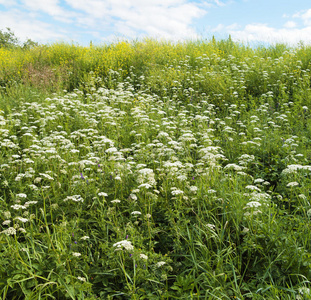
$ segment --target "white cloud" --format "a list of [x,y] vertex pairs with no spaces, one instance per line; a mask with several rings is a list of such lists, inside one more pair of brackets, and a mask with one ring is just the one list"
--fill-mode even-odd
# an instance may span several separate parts
[[14,0],[9,0],[11,1],[4,0],[0,0],[0,4],[6,7],[11,7],[16,5],[18,3]]
[[64,11],[59,5],[59,1],[57,0],[43,0],[45,1],[39,0],[21,0],[21,3],[25,5],[26,8],[32,11],[41,11],[49,14],[53,16],[54,15],[59,15],[63,13]]
[[311,25],[300,29],[296,28],[283,28],[279,29],[267,26],[266,24],[248,24],[241,30],[228,30],[234,40],[248,42],[259,42],[278,43],[276,42],[282,43],[286,43],[294,45],[303,40],[306,44],[311,42]]
[[284,25],[285,28],[293,28],[297,27],[297,26],[296,22],[292,21],[287,21]]
[[33,13],[25,13],[18,10],[13,10],[6,12],[1,12],[0,24],[0,28],[4,28],[8,27],[12,29],[15,35],[22,40],[27,40],[25,39],[30,38],[35,41],[42,42],[46,42],[50,40],[61,40],[70,37],[67,35],[60,29],[57,31],[49,24],[35,19]]
[[311,26],[311,9],[307,9],[309,10],[306,10],[302,12],[297,13],[293,15],[294,18],[298,18],[302,20],[305,26]]
[[60,6],[60,1],[58,0],[21,0],[22,5],[28,10],[28,11],[41,13],[42,12],[47,14],[53,17],[55,20],[60,21],[66,23],[72,23],[74,20],[74,18],[78,17],[78,14],[64,9]]
[[197,37],[196,31],[190,27],[193,20],[202,16],[207,12],[196,2],[187,2],[183,0],[134,0],[130,1],[118,0],[109,0],[105,1],[99,0],[91,0],[87,1],[81,0],[66,0],[67,4],[81,13],[84,17],[79,17],[77,20],[81,26],[90,26],[100,28],[107,28],[113,31],[117,34],[126,35],[131,37],[143,34],[150,36],[174,39]]
[[[98,40],[98,34],[93,33],[96,32],[105,35],[109,34],[125,36],[132,38],[146,36],[151,36],[157,38],[177,39],[197,38],[198,36],[195,30],[191,26],[194,19],[202,17],[206,12],[208,5],[216,6],[221,6],[225,5],[225,0],[200,0],[199,2],[192,0],[77,0],[12,0],[10,7],[6,4],[10,0],[0,0],[0,4],[4,3],[7,8],[7,12],[1,12],[0,27],[2,23],[7,27],[8,23],[4,21],[2,14],[12,15],[14,10],[17,19],[10,18],[10,22],[12,30],[23,37],[28,29],[28,36],[38,40],[46,40],[53,37],[64,37],[64,33],[60,31],[62,24],[55,26],[39,21],[46,15],[50,16],[49,22],[56,24],[60,21],[75,26],[73,34],[83,31],[92,32],[91,40],[94,36]],[[23,22],[25,22],[25,27],[23,30],[17,11],[22,15]],[[32,23],[40,27],[31,26]],[[33,17],[27,19],[27,12],[29,17]],[[35,37],[33,32],[37,32]]]

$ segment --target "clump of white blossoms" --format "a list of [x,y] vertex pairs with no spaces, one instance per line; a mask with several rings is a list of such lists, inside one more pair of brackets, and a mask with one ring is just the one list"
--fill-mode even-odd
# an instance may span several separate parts
[[247,168],[245,167],[243,167],[236,164],[227,164],[224,168],[224,170],[228,170],[241,171]]
[[118,199],[114,199],[116,200],[112,200],[111,203],[118,203],[122,202]]
[[125,240],[118,242],[112,245],[114,246],[112,247],[116,247],[116,250],[122,250],[123,248],[128,251],[130,251],[134,249],[134,247],[129,240]]
[[28,207],[28,206],[33,204],[37,204],[37,201],[28,201],[24,203],[24,205],[27,209]]
[[308,165],[304,166],[297,164],[289,165],[283,170],[281,174],[283,175],[290,174],[294,174],[298,172],[300,170],[304,170],[311,171],[311,166]]
[[156,184],[155,175],[152,169],[148,168],[144,168],[137,171],[138,175],[137,177],[137,181],[139,184],[143,184],[147,183],[153,186]]
[[139,189],[143,188],[148,189],[153,188],[151,187],[153,186],[148,183],[144,183],[138,186]]
[[77,257],[81,256],[81,253],[75,252],[72,253],[73,256]]
[[84,277],[82,277],[78,276],[77,279],[83,282],[86,282],[86,278]]
[[135,215],[141,215],[141,212],[139,211],[134,211],[130,214]]
[[261,190],[256,186],[252,185],[248,185],[244,188],[249,189],[253,191],[257,191],[260,192]]
[[140,254],[140,258],[144,259],[145,260],[149,259],[148,258],[148,256],[144,254]]
[[299,183],[297,182],[291,182],[287,184],[287,187],[294,187],[299,185]]
[[100,192],[99,194],[98,192],[98,196],[107,197],[108,195],[108,194],[104,192]]
[[64,202],[72,200],[72,201],[77,202],[82,202],[85,200],[79,195],[75,195],[71,196],[68,196],[63,200]]
[[163,261],[161,261],[157,263],[156,266],[157,267],[159,268],[160,267],[164,265],[165,264],[167,263]]
[[16,204],[14,205],[11,206],[11,208],[15,209],[13,210],[26,209],[27,207],[22,205]]
[[7,235],[16,235],[16,229],[14,227],[10,227],[7,229],[2,231],[1,233],[3,233]]
[[55,179],[52,177],[48,174],[43,173],[39,173],[39,175],[45,178],[45,179],[53,181]]
[[189,189],[191,193],[196,194],[198,189],[197,186],[190,186],[190,188]]
[[172,187],[171,190],[172,195],[182,195],[185,193],[181,190],[176,188],[177,187]]
[[27,195],[23,193],[19,193],[21,194],[16,194],[16,197],[19,198],[27,198]]
[[27,218],[17,217],[16,216],[15,220],[18,220],[24,223],[25,223],[29,220]]
[[260,205],[262,204],[257,201],[251,201],[249,202],[248,202],[244,208],[244,209],[249,208],[255,207],[254,208],[262,206]]
[[213,224],[206,224],[205,226],[210,229],[213,230],[217,229],[215,228],[217,227]]

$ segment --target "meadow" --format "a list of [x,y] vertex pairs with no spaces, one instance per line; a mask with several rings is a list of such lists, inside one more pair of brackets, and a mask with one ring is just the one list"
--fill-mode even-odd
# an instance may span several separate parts
[[4,299],[245,299],[311,299],[311,209],[310,198],[311,176],[311,47],[302,44],[292,47],[282,44],[252,47],[227,40],[212,40],[174,43],[151,40],[126,42],[122,41],[100,46],[83,46],[61,43],[23,48],[0,48],[0,297]]

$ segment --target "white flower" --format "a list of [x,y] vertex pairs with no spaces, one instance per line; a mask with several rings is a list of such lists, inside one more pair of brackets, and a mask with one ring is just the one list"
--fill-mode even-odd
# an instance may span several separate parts
[[80,195],[74,195],[72,196],[68,196],[62,201],[66,201],[65,202],[69,200],[71,200],[75,202],[82,202],[84,201],[83,198],[82,199]]
[[109,148],[104,152],[109,153],[113,153],[118,152],[117,148],[113,147]]
[[148,184],[150,183],[145,183],[140,185],[139,184],[138,188],[146,188],[147,189],[152,188],[152,185]]
[[206,192],[210,194],[216,193],[216,191],[212,189],[211,189]]
[[107,197],[108,195],[108,194],[104,192],[100,192],[99,194],[98,192],[98,196],[100,196]]
[[17,204],[13,205],[10,207],[14,209],[14,210],[25,209],[26,209],[26,206],[21,205]]
[[42,179],[41,177],[37,177],[34,179],[34,183],[40,183]]
[[225,171],[226,169],[238,171],[241,171],[247,168],[245,167],[244,167],[234,164],[228,164],[224,167]]
[[87,278],[78,276],[77,279],[83,282],[87,281],[86,280],[86,279]]
[[187,180],[187,176],[185,175],[181,175],[177,176],[177,179],[180,181],[186,181]]
[[15,220],[18,220],[24,223],[25,223],[29,220],[28,219],[20,217],[16,217]]
[[141,212],[137,211],[134,211],[130,214],[135,215],[141,215]]
[[55,179],[53,178],[49,175],[44,173],[40,173],[38,174],[46,179],[53,181]]
[[259,192],[261,191],[258,187],[251,185],[249,185],[245,187],[246,189],[255,190]]
[[112,200],[111,203],[118,203],[122,202],[118,199],[114,199],[116,200]]
[[160,267],[164,265],[165,264],[167,263],[165,262],[161,261],[157,263],[156,266],[157,267],[159,268]]
[[215,230],[216,226],[213,224],[206,224],[206,228],[207,227],[212,230]]
[[4,218],[10,219],[9,218],[11,217],[11,213],[9,211],[5,211],[3,214]]
[[174,195],[181,195],[185,193],[183,191],[178,189],[174,187],[170,189],[173,191],[171,192],[173,196]]
[[113,243],[113,247],[114,247],[118,248],[115,250],[122,250],[122,247],[129,251],[134,249],[134,248],[130,241],[128,240],[124,240],[119,242],[118,242],[114,244]]
[[297,182],[291,182],[287,184],[287,187],[294,187],[299,185],[299,183]]
[[37,201],[28,201],[23,204],[27,207],[32,204],[37,204]]
[[86,240],[90,238],[89,236],[84,236],[80,238],[82,240]]
[[196,194],[198,189],[197,186],[190,186],[189,190],[191,190],[189,191],[193,193]]
[[137,199],[137,198],[136,194],[132,194],[134,193],[130,194],[130,196],[129,196],[132,200],[136,201]]
[[257,207],[262,206],[260,205],[262,204],[257,201],[252,201],[248,202],[244,208],[244,209],[250,207]]
[[16,194],[16,197],[19,198],[27,198],[27,195],[22,193],[18,194]]
[[244,233],[245,233],[249,232],[249,228],[245,227],[244,227],[242,231]]
[[1,232],[2,233],[6,234],[7,235],[16,235],[16,229],[13,227],[9,227],[9,228]]
[[73,256],[77,257],[81,256],[81,253],[75,252],[72,253]]
[[9,225],[11,222],[11,220],[7,220],[3,221],[2,225]]
[[144,254],[140,254],[140,258],[147,260],[148,258],[148,256]]

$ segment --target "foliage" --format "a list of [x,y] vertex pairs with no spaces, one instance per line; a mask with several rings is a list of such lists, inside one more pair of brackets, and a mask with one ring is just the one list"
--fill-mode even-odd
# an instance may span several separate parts
[[21,47],[24,49],[28,49],[38,45],[38,43],[33,41],[32,40],[28,38],[21,46],[19,40],[15,35],[14,33],[10,28],[6,28],[6,31],[2,30],[0,30],[0,48],[14,48]]
[[302,45],[291,49],[284,45],[251,48],[231,41],[207,41],[186,42],[176,44],[151,40],[116,43],[99,47],[61,44],[42,45],[27,49],[0,48],[1,79],[0,104],[0,298],[8,299],[310,299],[311,258],[310,153],[311,130],[310,111],[310,48]]

